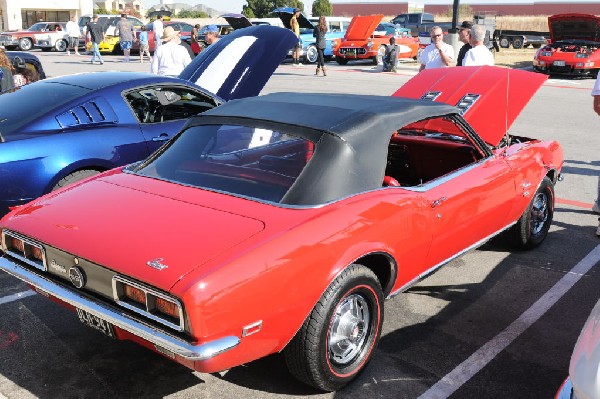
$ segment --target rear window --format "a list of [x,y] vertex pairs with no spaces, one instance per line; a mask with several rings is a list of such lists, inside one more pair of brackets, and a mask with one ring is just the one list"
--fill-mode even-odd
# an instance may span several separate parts
[[19,133],[19,129],[41,117],[47,112],[51,112],[53,119],[58,108],[67,103],[89,92],[89,89],[64,84],[41,81],[18,87],[14,92],[6,94],[0,95],[0,134],[6,139]]
[[280,202],[302,171],[312,156],[313,143],[303,138],[267,129],[229,125],[191,126],[169,144],[163,151],[140,166],[135,172],[141,175],[191,186],[233,194],[271,202]]

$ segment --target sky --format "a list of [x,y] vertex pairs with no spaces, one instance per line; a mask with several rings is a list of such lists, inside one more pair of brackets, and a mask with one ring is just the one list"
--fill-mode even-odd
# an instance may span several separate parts
[[[246,0],[172,0],[171,3],[183,3],[193,5],[202,4],[208,7],[215,9],[219,11],[241,13],[243,5],[246,5]],[[146,8],[149,8],[160,3],[160,0],[144,0]]]
[[[241,13],[243,5],[247,5],[246,0],[165,0],[164,3],[168,3],[169,1],[172,3],[183,3],[193,5],[202,4],[208,7],[215,9],[219,11]],[[160,0],[144,0],[144,2],[146,9],[151,7],[160,3]],[[310,12],[310,8],[312,4],[312,0],[302,0],[306,8],[305,12]]]

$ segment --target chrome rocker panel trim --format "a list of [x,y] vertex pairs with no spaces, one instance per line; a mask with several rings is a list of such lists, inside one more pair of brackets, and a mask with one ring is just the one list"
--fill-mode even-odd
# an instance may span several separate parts
[[232,349],[240,343],[240,338],[233,336],[227,336],[217,340],[197,345],[192,344],[154,329],[121,313],[98,301],[94,301],[76,292],[68,290],[53,282],[44,278],[9,260],[4,257],[0,257],[0,269],[13,276],[71,305],[86,311],[161,348],[165,349],[188,360],[199,361],[211,359],[222,353]]

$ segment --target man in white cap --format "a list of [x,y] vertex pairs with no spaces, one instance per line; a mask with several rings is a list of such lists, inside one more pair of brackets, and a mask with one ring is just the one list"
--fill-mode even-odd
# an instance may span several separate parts
[[170,26],[166,26],[160,39],[164,44],[156,49],[151,65],[151,72],[158,75],[177,77],[191,61],[191,58],[186,48],[180,45],[181,39],[179,35],[180,31],[176,31]]

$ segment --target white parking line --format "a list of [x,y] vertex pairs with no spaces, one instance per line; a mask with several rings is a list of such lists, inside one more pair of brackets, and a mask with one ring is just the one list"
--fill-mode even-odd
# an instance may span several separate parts
[[31,296],[36,294],[36,292],[31,290],[27,290],[29,291],[25,291],[10,295],[0,298],[0,305],[12,302],[26,297]]
[[595,265],[600,261],[600,244],[583,259],[517,319],[513,323],[473,354],[425,392],[418,398],[423,399],[434,398],[438,399],[447,398],[451,395],[476,374],[492,360],[521,334],[542,316],[576,283]]

